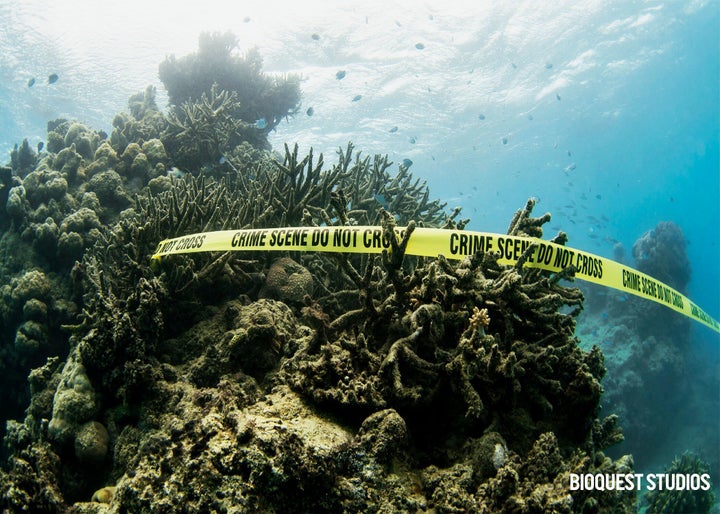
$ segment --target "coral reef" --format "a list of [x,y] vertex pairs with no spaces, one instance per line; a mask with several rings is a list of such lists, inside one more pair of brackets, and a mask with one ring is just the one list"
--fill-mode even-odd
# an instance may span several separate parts
[[[631,472],[632,457],[609,459],[602,450],[622,439],[616,416],[598,419],[604,363],[599,348],[582,351],[573,332],[584,296],[560,280],[572,280],[573,268],[557,273],[499,265],[495,254],[478,253],[459,262],[403,255],[416,225],[463,229],[467,221],[429,197],[429,189],[402,164],[393,172],[387,156],[360,156],[349,143],[328,168],[322,155],[299,157],[296,146],[275,157],[247,140],[223,142],[217,128],[225,122],[244,130],[248,114],[208,116],[218,107],[253,109],[266,118],[288,114],[294,104],[266,106],[216,78],[187,91],[190,69],[228,65],[228,80],[237,80],[235,67],[247,67],[243,80],[264,81],[256,57],[233,58],[233,38],[205,35],[198,55],[163,64],[173,103],[206,118],[193,129],[177,110],[166,118],[157,110],[152,87],[130,99],[130,114],[118,114],[110,137],[63,119],[49,125],[48,149],[27,172],[0,175],[10,187],[2,216],[2,310],[2,387],[19,391],[29,379],[30,391],[0,412],[6,421],[0,484],[0,509],[43,513],[156,512],[245,512],[632,512],[636,500],[631,492],[595,495],[568,491],[568,473]],[[160,239],[198,231],[324,224],[352,227],[357,224],[378,224],[391,247],[381,255],[231,252],[178,255],[152,263],[148,259]],[[533,200],[514,215],[508,233],[540,237],[549,216],[532,217]],[[171,170],[177,159],[196,160],[197,167],[184,175]],[[392,230],[398,223],[408,227],[401,239]],[[200,163],[221,153],[225,162]]]
[[[679,480],[688,481],[693,477],[698,480],[696,484],[683,484],[682,486],[678,483],[669,484],[661,490],[660,487],[645,494],[644,501],[647,505],[646,514],[660,514],[672,512],[691,512],[697,514],[708,514],[713,506],[715,497],[709,486],[710,474],[710,467],[697,456],[685,453],[676,459],[663,471],[669,479],[674,482]],[[707,485],[703,485],[698,479],[705,475]]]

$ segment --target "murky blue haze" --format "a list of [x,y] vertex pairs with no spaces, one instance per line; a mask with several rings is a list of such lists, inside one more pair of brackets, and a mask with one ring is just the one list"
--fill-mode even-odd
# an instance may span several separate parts
[[[55,2],[7,0],[0,2],[0,153],[5,163],[13,144],[27,137],[33,146],[44,139],[46,122],[62,115],[110,132],[113,113],[127,109],[127,98],[150,84],[157,86],[161,105],[167,100],[157,74],[158,64],[169,54],[181,56],[196,50],[200,31],[234,31],[242,48],[259,47],[268,72],[301,74],[303,97],[300,112],[280,125],[270,139],[275,148],[298,141],[303,152],[311,146],[331,163],[336,149],[351,140],[364,153],[387,153],[397,162],[409,157],[413,174],[427,179],[433,196],[462,207],[472,229],[503,233],[513,212],[531,196],[538,197],[537,211],[553,213],[550,228],[569,232],[571,246],[612,258],[615,242],[623,243],[629,256],[634,241],[661,221],[675,221],[686,235],[692,272],[688,295],[716,319],[720,318],[720,282],[719,51],[720,3],[712,1],[637,1],[477,2],[474,8],[467,2],[299,2],[294,8],[279,2],[242,2],[242,8],[223,2]],[[716,371],[720,344],[716,333],[693,325],[693,347]],[[719,397],[717,371],[707,395]],[[56,84],[46,84],[49,73],[60,75]],[[717,435],[719,421],[704,420]],[[31,89],[26,85],[32,76],[38,80]],[[335,77],[339,70],[347,72],[341,81]]]

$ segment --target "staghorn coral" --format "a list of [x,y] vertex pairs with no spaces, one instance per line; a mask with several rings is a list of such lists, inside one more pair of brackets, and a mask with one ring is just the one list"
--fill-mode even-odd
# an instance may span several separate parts
[[[585,355],[572,337],[577,309],[568,315],[557,311],[563,306],[581,306],[581,292],[558,285],[558,277],[540,271],[500,267],[491,255],[477,255],[454,265],[440,258],[415,268],[410,275],[402,267],[402,241],[394,241],[393,259],[384,258],[385,273],[376,268],[362,277],[354,271],[364,307],[349,311],[325,327],[325,341],[314,341],[294,355],[283,368],[291,385],[328,408],[365,412],[388,405],[413,418],[426,408],[444,409],[452,427],[470,430],[497,429],[517,451],[526,451],[537,435],[552,425],[565,445],[583,444],[593,437],[591,429],[601,393],[599,381],[604,373],[601,355],[596,349]],[[531,201],[513,225],[539,228],[540,222],[530,218]],[[481,304],[491,322],[486,325],[470,320]],[[323,307],[324,299],[315,300]]]
[[163,144],[178,166],[184,169],[193,170],[209,162],[217,162],[222,155],[244,141],[259,144],[254,136],[257,132],[253,125],[240,119],[238,112],[240,105],[237,100],[237,92],[221,91],[214,85],[207,94],[203,93],[198,100],[189,100],[171,108],[167,118],[168,126],[162,137]]

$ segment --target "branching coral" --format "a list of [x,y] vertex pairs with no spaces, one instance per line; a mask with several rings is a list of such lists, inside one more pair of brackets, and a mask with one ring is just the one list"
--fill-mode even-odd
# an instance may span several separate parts
[[[326,340],[315,344],[316,351],[299,352],[284,368],[299,391],[312,391],[312,396],[347,410],[353,403],[354,377],[380,376],[380,383],[362,379],[363,389],[372,388],[373,405],[392,406],[411,418],[427,407],[445,410],[451,423],[468,430],[495,429],[503,433],[517,450],[527,450],[538,433],[553,426],[563,445],[593,443],[592,427],[597,413],[604,369],[595,351],[585,354],[572,336],[582,297],[580,291],[559,285],[559,278],[572,278],[571,270],[556,275],[517,267],[503,268],[493,255],[478,254],[455,265],[441,258],[406,269],[403,259],[404,242],[395,238],[393,218],[386,216],[386,233],[392,248],[384,255],[382,269],[370,260],[363,276],[346,262],[343,269],[360,290],[361,308],[348,311],[326,327]],[[541,234],[541,224],[550,217],[530,218],[534,203],[530,202],[516,217],[510,230],[517,234]],[[361,348],[369,349],[381,359],[360,358]],[[617,441],[617,436],[602,437],[598,431],[597,444]],[[350,378],[348,382],[328,380],[343,373]],[[577,307],[569,315],[559,312],[563,306]],[[358,331],[363,334],[361,347],[348,342],[359,338]],[[356,407],[371,406],[361,401]],[[411,223],[405,237],[413,231]],[[337,346],[345,349],[337,354]]]
[[235,93],[238,104],[235,114],[238,120],[251,124],[262,118],[268,124],[259,130],[258,146],[266,146],[259,141],[265,141],[266,134],[271,130],[283,119],[295,113],[300,102],[299,77],[292,75],[276,77],[265,75],[262,71],[262,58],[256,49],[250,49],[242,57],[232,53],[238,46],[237,39],[231,32],[223,33],[204,33],[200,35],[198,52],[179,58],[171,56],[160,64],[159,72],[160,78],[168,92],[171,104],[177,106],[187,102],[193,103],[199,101],[203,95],[210,95],[214,86],[220,91]]
[[189,100],[170,109],[167,119],[168,125],[162,137],[162,142],[179,167],[193,171],[208,162],[217,162],[222,155],[243,141],[259,144],[258,140],[254,135],[258,133],[251,124],[241,120],[238,115],[240,105],[237,100],[237,93],[219,89],[214,85],[207,94],[203,92],[199,100]]

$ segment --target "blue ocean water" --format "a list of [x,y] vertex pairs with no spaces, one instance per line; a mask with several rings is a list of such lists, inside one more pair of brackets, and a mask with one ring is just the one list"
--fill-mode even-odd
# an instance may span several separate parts
[[[630,253],[634,241],[661,221],[674,221],[684,232],[693,273],[687,295],[714,317],[720,320],[720,67],[720,3],[712,1],[634,1],[480,2],[470,7],[467,2],[298,2],[292,6],[282,2],[117,2],[6,0],[0,5],[0,161],[7,162],[12,145],[27,137],[33,146],[45,138],[46,121],[67,116],[109,133],[114,113],[127,109],[127,98],[153,83],[158,89],[161,105],[167,102],[156,70],[167,54],[181,56],[196,50],[200,31],[234,31],[242,48],[259,47],[267,73],[301,73],[302,105],[297,115],[280,124],[269,140],[278,149],[285,142],[298,142],[303,152],[312,146],[332,163],[334,151],[351,140],[364,154],[387,153],[397,162],[411,158],[414,176],[427,179],[432,196],[462,207],[472,229],[503,233],[511,216],[531,195],[539,199],[536,211],[553,213],[551,228],[568,232],[570,245],[611,258],[617,241]],[[704,327],[693,326],[693,350],[703,354],[710,366],[717,366],[719,337]],[[717,399],[719,392],[717,379],[707,393]],[[60,78],[49,85],[52,72]]]

